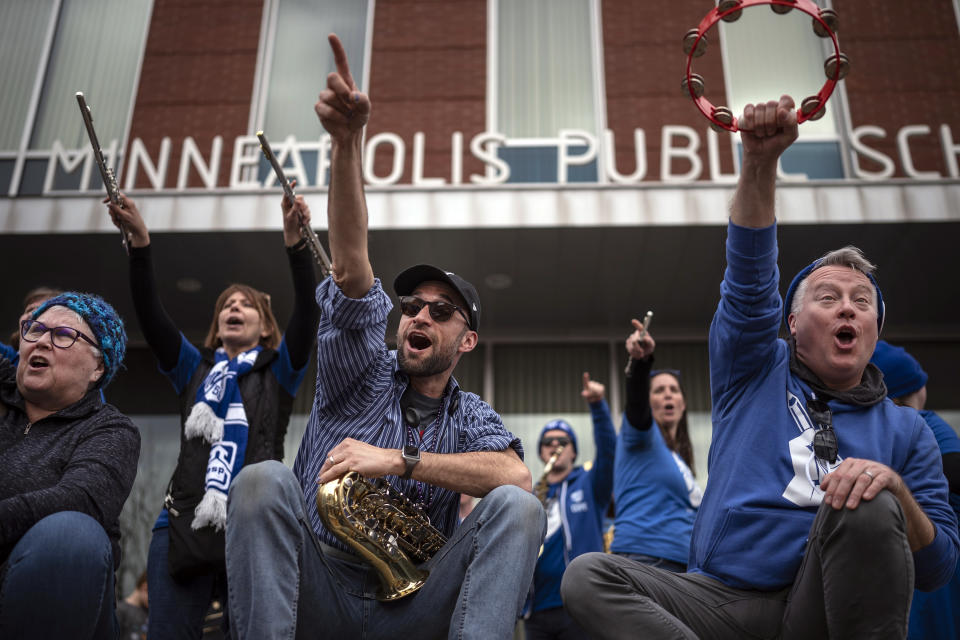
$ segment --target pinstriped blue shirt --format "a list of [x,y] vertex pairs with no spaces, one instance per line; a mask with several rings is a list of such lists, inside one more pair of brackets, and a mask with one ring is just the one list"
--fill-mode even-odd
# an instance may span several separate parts
[[[400,408],[400,399],[408,384],[408,377],[399,370],[395,351],[388,350],[384,341],[388,314],[393,305],[378,279],[362,299],[353,299],[344,295],[330,277],[317,287],[317,303],[322,308],[317,340],[318,368],[314,405],[294,464],[294,470],[306,499],[307,513],[313,528],[324,543],[345,550],[349,549],[323,527],[316,507],[317,479],[328,452],[344,439],[350,437],[379,447],[399,449],[403,447],[407,429]],[[501,451],[510,446],[523,458],[523,451],[519,438],[506,430],[498,414],[475,394],[461,390],[452,376],[446,390],[439,423],[431,424],[424,433],[420,445],[421,450],[442,453]],[[459,494],[439,487],[432,488],[416,481],[387,476],[392,485],[414,500],[430,497],[427,512],[434,526],[449,537],[457,523]]]

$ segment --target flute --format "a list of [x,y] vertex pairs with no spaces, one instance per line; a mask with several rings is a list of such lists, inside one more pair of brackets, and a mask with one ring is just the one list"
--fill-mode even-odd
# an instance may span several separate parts
[[[332,271],[331,262],[318,237],[311,227],[304,223],[301,215],[299,228],[301,236],[306,242],[320,269],[323,277],[329,276]],[[282,168],[277,160],[263,131],[258,131],[256,135],[260,142],[260,148],[272,167],[283,189],[285,196],[293,206],[296,195]]]
[[[93,150],[93,154],[109,198],[112,203],[122,208],[118,184],[114,170],[107,166],[93,125],[92,113],[85,100],[83,92],[77,92],[76,97],[90,142]],[[122,237],[122,245],[129,256],[130,252],[129,233],[122,223],[119,224]]]
[[[652,310],[648,310],[642,323],[642,326],[639,330],[639,339],[642,339],[646,334],[652,320],[653,314]],[[629,375],[632,362],[634,358],[630,357],[625,368],[625,375]]]

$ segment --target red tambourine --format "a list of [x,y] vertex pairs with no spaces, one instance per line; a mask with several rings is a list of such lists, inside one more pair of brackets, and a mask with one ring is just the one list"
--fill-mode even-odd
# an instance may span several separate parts
[[697,28],[688,31],[683,38],[683,49],[687,56],[686,71],[682,83],[683,92],[690,96],[701,113],[710,120],[715,130],[738,131],[738,120],[730,109],[724,106],[715,106],[703,96],[705,88],[704,77],[692,72],[692,60],[704,54],[707,47],[706,32],[719,21],[733,22],[741,17],[743,8],[767,4],[776,14],[784,14],[796,9],[811,16],[813,32],[819,37],[831,39],[835,51],[824,63],[826,81],[817,94],[803,99],[797,114],[798,124],[808,120],[817,120],[825,114],[825,106],[837,83],[847,75],[850,69],[849,59],[840,51],[836,33],[838,29],[839,19],[833,10],[820,8],[811,0],[720,0],[715,8],[704,17]]

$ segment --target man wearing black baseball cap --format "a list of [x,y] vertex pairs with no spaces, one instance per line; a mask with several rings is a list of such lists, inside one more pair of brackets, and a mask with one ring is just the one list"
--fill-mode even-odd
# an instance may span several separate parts
[[[545,530],[545,515],[533,495],[531,476],[523,462],[520,440],[505,429],[499,416],[475,394],[461,390],[451,374],[462,356],[477,347],[480,305],[476,288],[456,274],[425,264],[406,269],[394,282],[402,313],[394,352],[384,342],[388,314],[393,305],[373,271],[367,252],[367,216],[361,169],[362,135],[370,113],[370,99],[354,85],[340,40],[330,36],[338,71],[332,74],[314,109],[331,137],[331,178],[328,202],[329,239],[334,273],[317,288],[317,299],[323,313],[318,331],[318,376],[312,412],[292,472],[277,461],[246,466],[232,485],[228,507],[227,564],[231,590],[231,620],[234,638],[313,637],[410,637],[511,638]],[[349,472],[385,480],[419,507],[448,541],[420,567],[430,573],[420,590],[386,604],[377,600],[378,573],[322,523],[316,502],[318,485],[339,480]],[[460,493],[483,498],[468,517],[458,524]],[[374,538],[389,539],[396,532],[376,530]]]

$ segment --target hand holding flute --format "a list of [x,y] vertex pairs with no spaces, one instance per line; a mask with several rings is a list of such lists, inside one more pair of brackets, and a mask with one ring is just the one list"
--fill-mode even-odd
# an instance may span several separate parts
[[653,315],[653,311],[648,311],[645,316],[643,322],[636,319],[631,320],[635,330],[627,339],[625,345],[630,358],[627,364],[626,370],[626,374],[629,375],[631,364],[633,360],[642,360],[650,356],[653,352],[655,348],[655,342],[648,331]]
[[139,211],[135,201],[118,191],[116,195],[116,201],[109,197],[102,200],[107,206],[113,223],[127,237],[130,246],[137,248],[145,247],[150,244],[149,231]]

